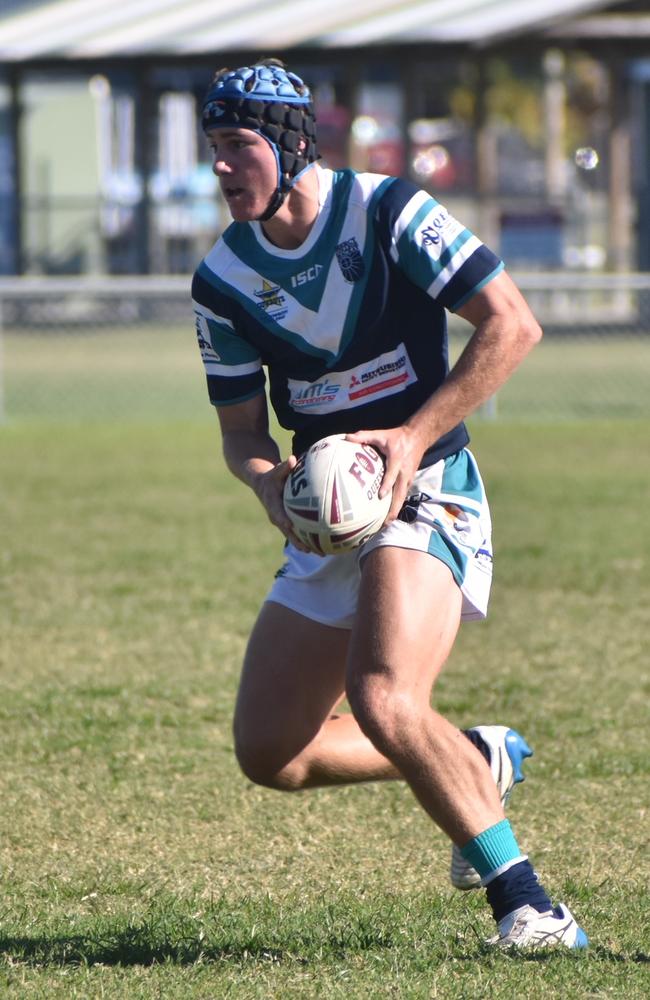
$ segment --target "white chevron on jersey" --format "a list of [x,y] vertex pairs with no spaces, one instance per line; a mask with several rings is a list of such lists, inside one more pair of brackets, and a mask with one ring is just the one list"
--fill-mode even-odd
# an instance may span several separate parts
[[[448,371],[445,311],[467,300],[502,269],[503,263],[430,195],[403,179],[346,170],[335,172],[317,166],[320,212],[306,240],[297,248],[286,250],[271,244],[259,223],[231,225],[204,259],[194,276],[193,295],[201,321],[199,333],[211,401],[218,406],[237,404],[263,392],[268,368],[270,400],[281,425],[294,431],[294,446],[300,452],[324,434],[369,427],[398,426],[442,384]],[[439,441],[432,453],[442,458],[467,443],[467,431],[461,423]]]
[[[338,355],[355,285],[345,279],[333,251],[317,311],[302,304],[284,287],[277,289],[276,302],[273,307],[265,310],[262,304],[265,285],[273,285],[260,272],[239,258],[224,241],[219,241],[206,258],[206,265],[227,285],[231,284],[228,277],[232,274],[232,285],[247,302],[249,311],[254,314],[263,309],[269,318],[279,325],[281,330],[290,335],[289,339],[299,338],[305,343],[334,357]],[[354,238],[362,252],[365,245],[368,223],[365,200],[350,198],[341,232],[341,242]],[[281,251],[274,249],[273,256],[286,257]],[[260,251],[260,263],[268,251]]]
[[[278,291],[279,306],[274,312],[268,311],[268,315],[286,331],[310,345],[335,356],[338,352],[344,323],[353,289],[344,279],[339,268],[330,266],[319,310],[315,311],[303,305],[284,288]],[[261,292],[264,288],[265,279],[254,269],[238,258],[224,242],[216,246],[206,259],[208,266],[228,284],[229,271],[236,271],[236,286],[239,294],[247,300],[249,311],[253,313],[263,309]]]

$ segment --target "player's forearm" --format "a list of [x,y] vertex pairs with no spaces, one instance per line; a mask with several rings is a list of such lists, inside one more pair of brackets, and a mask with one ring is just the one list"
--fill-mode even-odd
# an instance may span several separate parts
[[229,430],[223,434],[223,452],[228,467],[233,474],[252,489],[258,495],[261,476],[273,469],[281,460],[279,449],[273,438],[267,433],[255,430],[245,430]]

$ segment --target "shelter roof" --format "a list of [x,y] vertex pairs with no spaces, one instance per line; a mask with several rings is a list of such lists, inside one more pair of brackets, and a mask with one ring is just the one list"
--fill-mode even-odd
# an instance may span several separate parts
[[481,47],[516,36],[548,34],[557,38],[565,29],[578,34],[581,20],[588,19],[592,38],[599,29],[598,14],[614,10],[621,31],[621,18],[639,17],[629,13],[618,15],[615,9],[637,5],[587,0],[389,0],[297,0],[165,0],[10,0],[4,0],[0,21],[0,60],[12,62],[40,59],[81,59],[218,53],[232,50],[273,52],[304,47],[330,49],[406,43],[456,43]]

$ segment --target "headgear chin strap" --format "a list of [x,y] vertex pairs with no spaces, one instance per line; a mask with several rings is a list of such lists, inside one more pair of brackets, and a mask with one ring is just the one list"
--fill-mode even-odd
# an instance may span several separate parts
[[256,65],[220,72],[214,79],[205,97],[202,112],[203,131],[223,127],[245,128],[258,133],[268,142],[275,154],[278,172],[277,188],[260,220],[265,221],[272,217],[283,203],[288,193],[305,171],[317,160],[315,116],[310,91],[299,77],[275,65]]

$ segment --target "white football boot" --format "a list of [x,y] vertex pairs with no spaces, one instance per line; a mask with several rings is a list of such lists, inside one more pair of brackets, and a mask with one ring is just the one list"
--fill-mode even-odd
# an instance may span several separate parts
[[570,912],[562,903],[552,910],[542,914],[529,905],[520,907],[503,918],[498,925],[498,934],[487,941],[488,944],[504,949],[533,948],[544,948],[560,945],[574,949],[586,948],[588,944],[587,934],[579,926]]
[[[522,771],[522,761],[534,753],[521,735],[507,726],[474,726],[468,731],[478,733],[490,749],[490,767],[501,798],[502,805],[505,807],[515,784],[525,780]],[[462,856],[459,847],[452,845],[450,877],[453,886],[461,890],[480,888],[481,879],[478,873]]]

